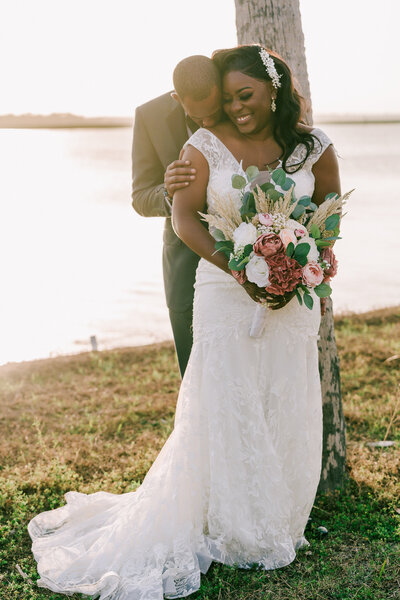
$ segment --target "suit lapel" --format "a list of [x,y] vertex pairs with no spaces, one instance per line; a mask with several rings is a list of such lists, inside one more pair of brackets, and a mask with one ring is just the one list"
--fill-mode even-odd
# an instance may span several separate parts
[[185,119],[185,115],[181,105],[176,102],[175,101],[176,105],[167,118],[167,123],[172,137],[175,143],[176,147],[180,150],[188,138],[187,126]]

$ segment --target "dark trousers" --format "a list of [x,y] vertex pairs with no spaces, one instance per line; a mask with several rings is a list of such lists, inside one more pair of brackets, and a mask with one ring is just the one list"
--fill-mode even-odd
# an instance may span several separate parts
[[192,307],[184,312],[179,312],[169,309],[170,320],[172,327],[176,351],[178,359],[179,367],[182,379],[189,359],[193,341],[192,328],[192,318],[193,312]]

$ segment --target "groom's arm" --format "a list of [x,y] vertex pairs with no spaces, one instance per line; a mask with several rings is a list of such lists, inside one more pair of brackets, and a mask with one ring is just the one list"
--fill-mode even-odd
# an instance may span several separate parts
[[132,206],[140,215],[148,217],[157,216],[167,217],[170,216],[170,209],[164,195],[164,169],[159,159],[155,149],[150,139],[139,110],[137,109],[135,115],[133,134],[132,153]]

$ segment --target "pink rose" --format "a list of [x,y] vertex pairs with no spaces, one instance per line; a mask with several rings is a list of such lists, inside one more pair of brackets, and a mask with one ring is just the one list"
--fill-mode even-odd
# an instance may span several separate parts
[[304,266],[302,273],[303,283],[308,286],[313,288],[322,283],[324,275],[323,270],[317,262],[311,261]]
[[298,237],[303,237],[306,235],[308,235],[306,228],[301,226],[300,228],[296,228],[294,231],[295,235]]
[[247,280],[245,269],[244,269],[240,271],[231,270],[231,272],[233,276],[238,282],[241,285],[243,285]]
[[279,235],[286,249],[289,244],[289,243],[293,243],[294,245],[297,243],[297,239],[295,234],[292,229],[285,228],[280,231]]
[[321,252],[321,259],[326,262],[331,266],[324,270],[324,282],[330,281],[330,279],[336,275],[338,267],[338,262],[333,251],[331,247],[324,247]]
[[259,215],[258,213],[259,221],[262,225],[268,226],[271,226],[273,223],[272,215],[269,213],[260,213]]
[[302,273],[302,268],[297,261],[290,257],[289,257],[283,252],[274,255],[267,259],[266,260],[270,269],[269,276],[270,285],[266,287],[266,291],[272,294],[283,295],[287,292],[292,292],[301,281]]
[[270,257],[276,254],[284,252],[285,248],[283,243],[280,237],[275,234],[271,233],[269,234],[263,234],[258,237],[253,246],[254,253],[258,256]]

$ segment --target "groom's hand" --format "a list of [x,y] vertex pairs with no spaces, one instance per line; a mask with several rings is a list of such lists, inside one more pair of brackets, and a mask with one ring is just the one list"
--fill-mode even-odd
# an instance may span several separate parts
[[164,177],[164,184],[169,196],[173,197],[174,192],[187,186],[195,179],[197,169],[191,168],[191,161],[176,160],[167,167]]

